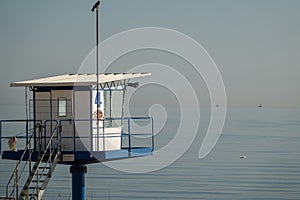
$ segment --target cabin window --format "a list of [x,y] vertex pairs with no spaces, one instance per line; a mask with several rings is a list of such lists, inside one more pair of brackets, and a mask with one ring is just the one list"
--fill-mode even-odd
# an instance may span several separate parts
[[58,116],[61,117],[66,117],[67,115],[67,98],[61,97],[59,97],[58,100]]

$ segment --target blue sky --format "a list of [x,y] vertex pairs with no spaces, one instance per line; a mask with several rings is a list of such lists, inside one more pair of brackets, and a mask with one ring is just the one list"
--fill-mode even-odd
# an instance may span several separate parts
[[[229,106],[255,106],[260,103],[274,107],[299,107],[300,97],[299,87],[300,83],[299,75],[300,71],[299,63],[300,41],[300,1],[296,0],[212,0],[208,1],[194,0],[150,0],[103,0],[101,5],[100,26],[102,40],[122,31],[139,27],[164,27],[179,31],[192,37],[204,47],[215,61],[223,77],[227,93]],[[0,5],[0,87],[1,93],[0,104],[19,104],[23,102],[23,89],[9,88],[9,82],[67,73],[76,73],[81,63],[88,53],[94,48],[95,38],[95,16],[90,10],[95,1],[88,0],[40,1],[35,0],[19,1],[1,0]]]

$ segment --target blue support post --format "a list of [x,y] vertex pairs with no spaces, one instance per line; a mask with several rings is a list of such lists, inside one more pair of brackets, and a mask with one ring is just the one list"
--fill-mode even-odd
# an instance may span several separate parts
[[79,164],[77,165],[72,165],[70,168],[70,173],[72,173],[72,200],[85,200],[85,173],[87,173],[87,167],[84,165]]

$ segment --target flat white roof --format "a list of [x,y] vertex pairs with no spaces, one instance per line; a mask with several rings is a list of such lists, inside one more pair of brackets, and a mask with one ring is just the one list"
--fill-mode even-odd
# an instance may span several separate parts
[[[96,85],[97,83],[97,78],[96,74],[64,74],[66,75],[61,75],[55,76],[36,79],[16,82],[11,83],[10,86],[13,87],[38,86],[75,86],[73,85],[79,86],[83,86]],[[125,80],[142,77],[150,76],[152,74],[150,73],[147,72],[143,73],[111,73],[99,74],[99,83],[102,84],[111,82],[116,81]]]

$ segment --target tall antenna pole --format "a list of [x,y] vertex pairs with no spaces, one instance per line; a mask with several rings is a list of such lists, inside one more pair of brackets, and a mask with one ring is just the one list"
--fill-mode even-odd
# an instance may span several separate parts
[[[97,80],[96,91],[97,89],[96,98],[97,98],[99,98],[99,100],[98,99],[97,100],[97,108],[96,112],[97,116],[97,138],[99,138],[99,113],[100,105],[98,101],[101,99],[100,98],[99,89],[99,66],[98,49],[98,17],[98,13],[100,5],[100,1],[97,1],[92,8],[91,10],[93,13],[95,9],[96,11],[96,74]],[[99,144],[98,139],[97,141],[97,145],[96,146],[98,150]]]
[[[72,175],[72,200],[85,200],[85,175],[87,172],[87,167],[84,165],[87,163],[74,163],[74,164],[70,166],[70,172]],[[99,88],[99,84],[98,55],[98,12],[100,4],[100,1],[97,1],[91,10],[93,12],[96,8],[96,56],[96,60],[97,90],[97,95],[98,93]],[[97,134],[99,138],[99,127],[97,124]],[[97,102],[97,110],[99,109],[99,105]],[[98,119],[98,110],[97,112],[97,121]]]

